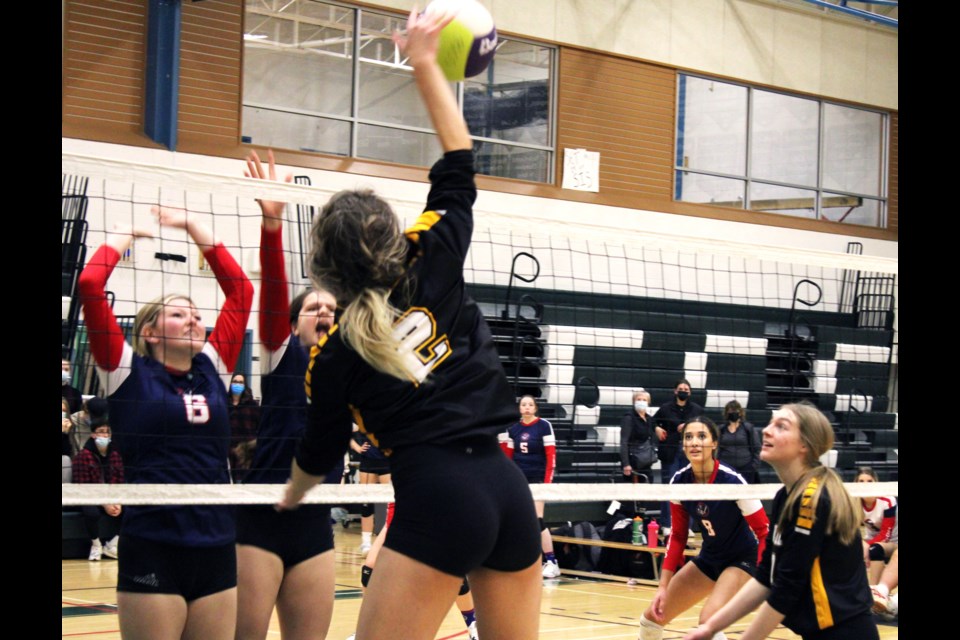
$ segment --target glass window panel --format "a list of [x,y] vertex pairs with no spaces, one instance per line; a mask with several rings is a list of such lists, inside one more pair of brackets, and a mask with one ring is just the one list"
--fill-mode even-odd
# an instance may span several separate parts
[[358,143],[357,156],[360,157],[411,165],[430,166],[442,156],[442,150],[434,134],[403,130],[389,127],[361,124],[358,129]]
[[405,27],[406,19],[364,11],[361,15],[359,117],[363,119],[432,129],[432,124],[413,81],[412,70],[401,57],[391,38],[394,31]]
[[348,155],[350,142],[350,123],[304,114],[248,107],[244,107],[242,117],[244,137],[249,143],[271,147],[341,155]]
[[478,76],[466,80],[464,84],[464,114],[472,135],[547,146],[550,141],[549,123],[550,105],[550,74],[552,66],[552,50],[542,45],[501,39],[496,56],[486,71]]
[[548,178],[552,154],[547,151],[494,143],[484,141],[475,143],[477,172],[487,175],[532,181],[545,182]]
[[751,143],[751,177],[816,187],[817,181],[819,106],[817,101],[754,89],[753,96]]
[[741,175],[746,173],[747,88],[717,81],[681,75],[679,82],[678,111],[679,119],[677,146],[677,163],[685,168]]
[[822,219],[838,222],[876,227],[882,226],[881,207],[880,201],[863,197],[834,194],[824,192],[821,205],[822,213]]
[[[283,6],[282,12],[268,9],[261,3],[249,3],[247,7],[244,53],[243,103],[248,106],[349,116],[351,109],[353,12],[341,7],[299,0]],[[301,15],[304,8],[312,8],[315,15]],[[338,91],[331,91],[329,87],[337,87]]]
[[677,171],[676,174],[678,199],[682,201],[740,208],[744,207],[745,181],[699,174],[689,172]]
[[882,153],[884,119],[881,114],[864,110],[830,104],[824,106],[824,156],[823,187],[868,195],[879,196],[881,187]]
[[753,182],[750,185],[750,209],[754,211],[762,211],[784,215],[814,219],[817,217],[816,210],[817,191]]

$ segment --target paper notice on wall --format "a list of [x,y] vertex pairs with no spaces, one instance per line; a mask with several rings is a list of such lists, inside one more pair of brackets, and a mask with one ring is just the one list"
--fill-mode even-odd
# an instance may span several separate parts
[[566,189],[599,192],[599,167],[600,153],[588,151],[584,149],[568,149],[564,149],[564,166],[562,187]]

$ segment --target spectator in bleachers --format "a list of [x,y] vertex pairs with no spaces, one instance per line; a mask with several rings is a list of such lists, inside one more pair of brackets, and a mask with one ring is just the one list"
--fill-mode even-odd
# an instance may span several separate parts
[[85,445],[92,432],[90,425],[93,416],[106,416],[108,411],[108,404],[106,400],[98,397],[92,397],[84,401],[81,410],[74,413],[69,416],[72,423],[72,429],[70,434],[71,452],[71,457],[75,457]]
[[[892,496],[860,497],[862,512],[862,540],[865,566],[867,566],[870,584],[877,584],[886,562],[898,547],[898,507],[896,497]],[[865,466],[858,468],[856,483],[870,483],[879,482],[878,475],[872,467]]]
[[[663,484],[668,484],[673,476],[687,461],[681,449],[681,432],[687,421],[704,413],[703,407],[691,400],[691,389],[688,379],[679,379],[674,386],[674,398],[660,406],[655,416],[656,433],[660,442],[658,449],[658,457],[661,462],[661,480]],[[667,529],[671,527],[670,509],[669,502],[664,502],[661,514],[661,525]]]
[[72,377],[71,374],[71,364],[69,359],[62,358],[62,396],[68,400],[69,406],[69,414],[75,413],[81,409],[82,403],[82,394],[78,388],[71,386]]
[[[106,414],[91,415],[92,434],[73,461],[73,482],[93,484],[117,484],[124,482],[124,473],[122,461],[119,453],[111,444],[111,431]],[[118,558],[118,544],[122,507],[118,504],[85,506],[81,508],[91,542],[91,547],[88,558],[91,561],[99,561],[102,555],[112,558]]]
[[62,414],[62,432],[61,455],[61,461],[62,483],[69,483],[71,480],[71,462],[70,433],[72,426],[69,415],[69,401],[63,396],[61,400]]
[[260,405],[253,396],[252,391],[246,383],[244,375],[236,372],[231,379],[230,390],[230,401],[228,406],[231,428],[230,464],[234,481],[239,482],[243,480],[250,468],[253,459],[261,413]]
[[651,418],[647,412],[651,398],[649,393],[642,388],[635,391],[633,395],[633,409],[622,417],[620,427],[620,456],[624,476],[631,477],[635,483],[639,481],[639,474],[646,474],[657,459],[657,454],[654,437],[654,431]]
[[753,426],[745,420],[745,411],[738,401],[732,400],[724,407],[725,428],[721,428],[718,455],[720,462],[735,470],[750,484],[759,482],[759,457],[762,441],[762,437],[755,432]]

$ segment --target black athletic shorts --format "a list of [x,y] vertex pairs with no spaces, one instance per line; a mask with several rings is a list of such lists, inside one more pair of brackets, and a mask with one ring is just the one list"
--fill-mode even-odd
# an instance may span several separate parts
[[539,527],[530,491],[523,475],[513,462],[505,456],[494,438],[477,442],[465,442],[454,445],[417,445],[395,450],[390,460],[396,505],[385,546],[443,572],[461,577],[480,566],[503,571],[519,571],[539,562],[541,556]]
[[237,525],[237,544],[251,545],[277,555],[282,561],[286,570],[304,561],[333,549],[333,539],[330,521],[330,509],[328,505],[308,504],[291,511],[278,512],[271,506],[239,506],[236,511]]
[[742,554],[736,555],[727,554],[721,555],[706,554],[702,553],[691,560],[703,574],[713,581],[716,582],[723,571],[729,567],[734,567],[743,571],[751,577],[755,575],[757,560],[757,551],[753,550]]
[[370,473],[378,475],[385,475],[390,473],[390,464],[388,459],[384,458],[375,458],[363,456],[360,456],[359,465],[359,472]]
[[188,602],[235,587],[237,583],[236,549],[233,544],[210,547],[184,547],[151,541],[128,535],[121,535],[119,541],[118,576],[117,590],[122,592],[180,595]]
[[849,618],[823,630],[802,634],[803,640],[880,640],[877,625],[869,611],[862,614]]

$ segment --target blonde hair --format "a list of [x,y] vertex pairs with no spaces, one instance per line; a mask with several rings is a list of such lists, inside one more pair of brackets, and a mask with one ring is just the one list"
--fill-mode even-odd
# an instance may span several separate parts
[[311,231],[312,246],[308,261],[311,280],[317,288],[327,290],[344,306],[339,322],[344,341],[374,369],[408,382],[412,378],[398,349],[399,343],[394,334],[394,325],[401,313],[389,301],[396,287],[408,284],[406,276],[409,245],[389,204],[369,190],[340,191],[332,197],[317,217]]
[[782,410],[790,411],[796,416],[801,442],[806,448],[805,465],[809,470],[792,486],[777,525],[782,529],[787,525],[797,503],[812,481],[816,481],[816,488],[811,501],[811,510],[815,513],[821,495],[826,492],[832,507],[827,517],[826,534],[836,535],[842,544],[849,545],[855,540],[860,524],[859,506],[847,492],[838,473],[820,464],[819,458],[833,446],[834,440],[833,430],[827,418],[812,404],[802,402],[781,406]]
[[154,299],[141,307],[135,318],[133,330],[132,345],[135,353],[143,357],[154,357],[153,346],[144,338],[143,333],[145,328],[154,326],[162,310],[173,301],[179,299],[188,301],[191,306],[195,306],[192,300],[187,296],[180,294],[172,294]]

